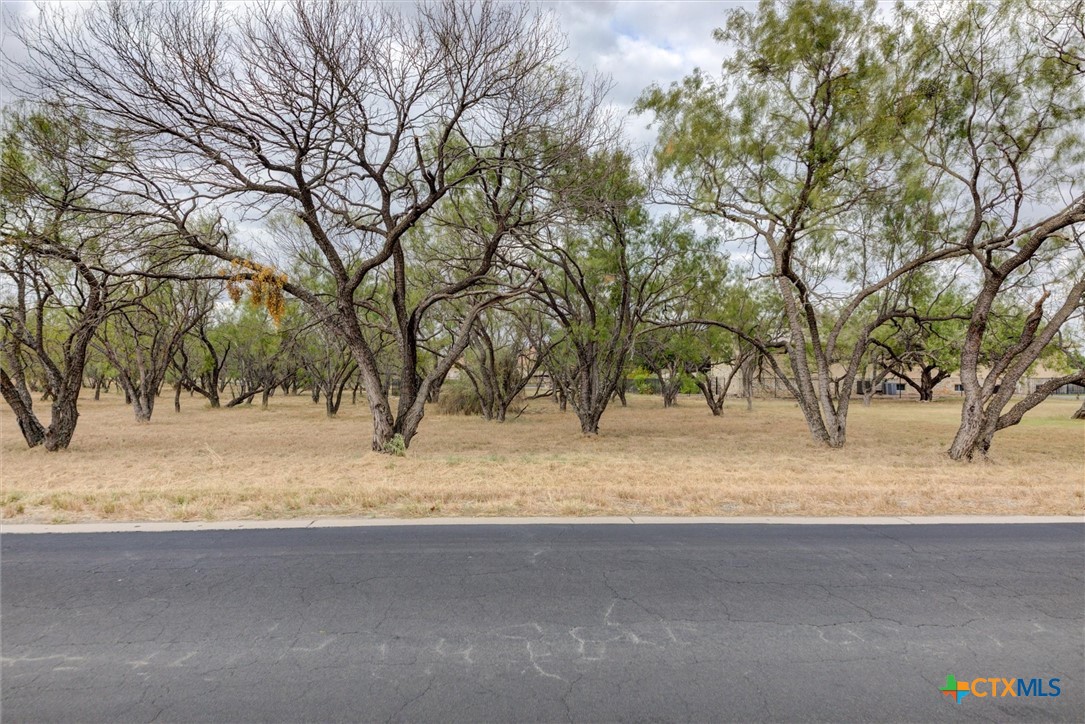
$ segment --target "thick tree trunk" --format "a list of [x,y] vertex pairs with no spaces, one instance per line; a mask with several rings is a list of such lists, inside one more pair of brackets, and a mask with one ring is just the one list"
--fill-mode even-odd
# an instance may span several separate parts
[[32,448],[42,444],[46,436],[46,431],[38,420],[31,407],[19,392],[5,370],[0,369],[0,391],[15,414],[20,430],[28,446]]
[[599,406],[592,406],[586,409],[583,408],[576,411],[579,419],[582,434],[587,435],[599,435],[599,423],[604,410],[599,408]]
[[950,459],[972,461],[977,457],[985,457],[988,451],[982,448],[980,443],[985,425],[985,413],[978,399],[972,405],[966,403],[962,411],[961,423],[948,452]]
[[1085,400],[1082,404],[1078,409],[1072,416],[1072,420],[1073,419],[1085,420]]
[[180,399],[182,387],[181,381],[179,380],[175,383],[174,396],[174,405],[175,413],[180,413],[181,409],[180,403]]
[[936,382],[932,376],[931,371],[927,368],[923,368],[921,371],[919,391],[920,402],[933,401],[933,393]]
[[154,400],[154,393],[137,393],[133,398],[132,407],[137,422],[142,423],[150,423],[153,414]]
[[51,452],[67,449],[74,434],[79,414],[76,405],[76,399],[63,395],[52,405],[50,426],[45,432],[44,443],[45,449]]
[[[404,448],[408,447],[413,439],[424,416],[424,408],[420,405],[413,405],[397,416],[392,429],[393,433],[392,438],[398,435],[402,437]],[[382,447],[382,451],[387,451],[387,443],[392,442],[390,437]]]

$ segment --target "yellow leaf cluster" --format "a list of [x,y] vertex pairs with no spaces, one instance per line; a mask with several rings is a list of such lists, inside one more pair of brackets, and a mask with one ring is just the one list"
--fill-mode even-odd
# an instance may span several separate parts
[[283,288],[287,280],[287,275],[276,272],[273,268],[248,260],[233,259],[226,287],[227,293],[235,304],[240,303],[247,289],[250,304],[255,308],[264,307],[272,317],[276,324],[280,323],[285,312],[285,300]]

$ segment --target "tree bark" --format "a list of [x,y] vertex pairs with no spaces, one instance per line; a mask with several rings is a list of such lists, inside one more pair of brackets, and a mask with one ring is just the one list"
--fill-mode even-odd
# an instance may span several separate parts
[[50,424],[45,433],[44,444],[45,449],[51,452],[67,449],[74,434],[79,414],[76,405],[76,400],[67,396],[63,396],[52,404],[52,416]]
[[19,393],[16,387],[5,370],[0,369],[0,392],[15,414],[20,430],[29,448],[33,448],[43,443],[47,433],[31,408]]

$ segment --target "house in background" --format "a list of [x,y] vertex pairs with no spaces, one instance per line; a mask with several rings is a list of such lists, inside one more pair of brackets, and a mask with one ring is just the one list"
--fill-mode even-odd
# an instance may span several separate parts
[[[890,374],[874,381],[869,374],[864,378],[856,379],[852,391],[852,397],[862,397],[872,390],[875,399],[893,398],[919,400],[920,394],[916,387],[898,375]],[[792,397],[786,384],[778,378],[769,366],[765,365],[753,384],[754,396],[765,398],[787,398]],[[1043,383],[1065,374],[1037,364],[1029,376],[1023,377],[1017,386],[1014,394],[1027,395]],[[933,386],[933,399],[959,397],[964,395],[959,373],[953,373]],[[1052,396],[1085,396],[1085,386],[1077,384],[1067,384],[1055,391]],[[713,367],[710,374],[712,379],[721,382],[727,378],[731,371],[730,365],[721,364]],[[742,397],[742,386],[739,382],[740,371],[727,395],[731,397]],[[909,369],[909,378],[918,385],[920,378],[920,369]],[[834,366],[832,372],[834,376],[843,376],[843,366]],[[781,359],[781,369],[789,370],[787,359]]]

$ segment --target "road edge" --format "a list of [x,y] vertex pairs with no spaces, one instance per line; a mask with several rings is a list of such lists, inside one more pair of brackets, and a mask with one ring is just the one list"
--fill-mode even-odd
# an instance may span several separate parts
[[697,524],[742,525],[855,525],[867,526],[888,525],[1032,524],[1052,524],[1085,523],[1084,516],[1067,516],[943,515],[937,516],[798,517],[749,516],[745,517],[600,516],[596,517],[496,517],[402,518],[306,518],[267,520],[195,521],[164,522],[160,521],[98,522],[55,524],[7,524],[0,521],[0,534],[163,532],[178,532],[289,529],[319,529],[353,527],[501,525],[680,525]]

